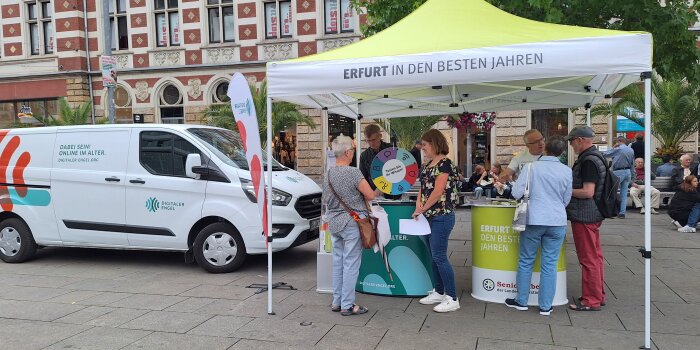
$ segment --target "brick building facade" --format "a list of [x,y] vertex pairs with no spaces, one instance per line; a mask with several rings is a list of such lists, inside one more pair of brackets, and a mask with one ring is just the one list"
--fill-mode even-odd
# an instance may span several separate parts
[[[117,123],[130,123],[134,114],[141,114],[147,123],[201,123],[204,110],[212,104],[225,103],[228,80],[233,72],[242,72],[250,82],[259,83],[265,78],[265,62],[305,56],[333,49],[360,40],[360,25],[365,19],[349,6],[349,0],[109,0],[110,26],[113,34],[112,47],[118,73],[115,99]],[[96,117],[105,117],[106,104],[100,69],[100,57],[105,47],[102,0],[3,0],[0,5],[0,126],[7,127],[17,122],[17,115],[23,107],[30,107],[34,114],[58,114],[57,98],[64,96],[72,105],[92,101]],[[524,149],[521,133],[534,125],[551,130],[546,134],[564,134],[580,120],[580,112],[558,111],[524,111],[499,113],[495,127],[488,136],[488,161],[505,164],[515,152]],[[348,133],[355,129],[350,122],[329,125],[319,110],[301,110],[312,117],[318,127],[314,129],[304,126],[292,128],[295,158],[294,167],[316,179],[322,174],[322,130]],[[451,156],[466,164],[464,133],[444,130],[453,145],[458,146],[458,152]],[[612,135],[610,124],[601,119],[594,127],[603,135]],[[553,113],[560,114],[555,124],[536,124]],[[609,143],[609,139],[599,138],[601,144]]]

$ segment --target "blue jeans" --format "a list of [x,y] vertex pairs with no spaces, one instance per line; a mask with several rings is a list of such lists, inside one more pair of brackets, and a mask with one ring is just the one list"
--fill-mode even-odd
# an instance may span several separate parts
[[687,226],[695,228],[700,220],[700,203],[696,203],[691,210],[690,213],[688,217]]
[[480,187],[475,187],[474,192],[474,196],[477,200],[478,199],[483,195],[487,198],[493,198],[492,191],[495,190],[491,187],[484,189],[484,187],[478,186]]
[[332,267],[333,300],[332,305],[340,305],[342,309],[350,309],[355,302],[355,289],[360,267],[362,251],[359,228],[356,222],[351,220],[342,231],[332,234],[332,252],[333,268]]
[[621,170],[613,170],[614,175],[618,177],[620,181],[620,202],[621,200],[619,214],[624,215],[626,212],[628,192],[631,181],[631,173],[629,169],[625,169]]
[[538,249],[541,247],[541,267],[538,303],[541,310],[548,310],[551,308],[556,289],[557,270],[556,270],[561,248],[566,234],[566,226],[553,226],[527,225],[526,230],[521,233],[519,243],[519,257],[516,281],[518,290],[516,298],[516,302],[521,305],[527,305],[529,297],[532,272],[534,263]]
[[438,215],[428,219],[431,229],[431,233],[428,238],[429,246],[432,257],[432,266],[435,283],[434,287],[436,292],[448,295],[456,300],[456,291],[454,273],[447,256],[448,239],[455,224],[455,212],[444,215]]

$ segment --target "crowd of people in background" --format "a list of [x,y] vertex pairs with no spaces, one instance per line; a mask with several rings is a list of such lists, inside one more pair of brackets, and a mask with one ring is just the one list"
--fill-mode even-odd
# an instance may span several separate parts
[[[432,308],[437,312],[450,312],[460,309],[453,271],[447,255],[448,240],[454,226],[457,197],[460,192],[473,192],[476,198],[522,198],[527,181],[530,197],[527,228],[521,233],[517,279],[517,286],[529,286],[537,250],[541,251],[541,270],[538,302],[540,314],[551,315],[556,285],[556,267],[566,231],[566,222],[570,221],[577,255],[581,269],[581,295],[573,298],[569,308],[575,311],[597,311],[607,304],[604,283],[604,261],[600,233],[601,224],[606,217],[601,209],[606,176],[610,170],[619,180],[620,208],[616,218],[625,219],[628,190],[634,204],[643,213],[647,210],[657,215],[660,204],[660,190],[645,182],[644,137],[640,133],[629,147],[624,137],[615,138],[612,149],[602,152],[593,144],[594,132],[589,126],[576,126],[563,138],[557,136],[547,141],[538,130],[532,129],[525,132],[523,139],[527,149],[515,156],[507,166],[478,164],[466,179],[448,157],[449,145],[442,132],[432,129],[424,134],[411,151],[420,168],[420,188],[413,217],[426,216],[431,229],[428,241],[432,257],[434,288],[419,303],[427,305],[438,304]],[[361,215],[369,215],[362,203],[381,195],[370,178],[369,169],[375,154],[391,145],[382,141],[381,128],[373,123],[365,128],[364,137],[369,146],[360,156],[359,169],[350,167],[356,146],[351,138],[342,135],[333,140],[332,148],[336,157],[336,167],[331,168],[323,183],[324,193],[333,193],[326,202],[333,241],[333,298],[330,308],[346,316],[368,312],[366,307],[355,304],[354,286],[357,280],[361,256],[358,226],[347,213],[348,209]],[[698,187],[700,164],[693,163],[691,154],[683,154],[676,165],[668,154],[661,157],[663,162],[650,177],[669,177],[675,192],[667,211],[680,232],[696,232],[696,226],[700,220],[700,193]],[[518,288],[516,297],[505,300],[505,305],[518,310],[527,310],[530,290]],[[567,148],[566,141],[578,156],[571,169],[558,158]],[[645,208],[643,196],[646,191],[651,192],[651,208]],[[342,199],[348,202],[346,209]]]

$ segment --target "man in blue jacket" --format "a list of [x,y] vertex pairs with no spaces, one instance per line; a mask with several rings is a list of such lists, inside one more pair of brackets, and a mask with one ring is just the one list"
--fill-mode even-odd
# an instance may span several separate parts
[[618,218],[623,219],[625,218],[627,203],[628,190],[631,182],[635,156],[633,149],[626,145],[626,139],[623,137],[618,137],[612,149],[601,153],[606,157],[612,157],[612,166],[613,172],[620,180],[620,200],[621,200]]

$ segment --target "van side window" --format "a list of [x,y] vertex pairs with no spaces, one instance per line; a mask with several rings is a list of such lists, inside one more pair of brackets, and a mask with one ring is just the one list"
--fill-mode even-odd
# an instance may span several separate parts
[[186,140],[174,134],[160,131],[143,131],[140,135],[140,164],[149,172],[156,175],[173,176],[186,176],[185,171],[185,163],[188,154],[193,153],[202,154],[196,147]]

